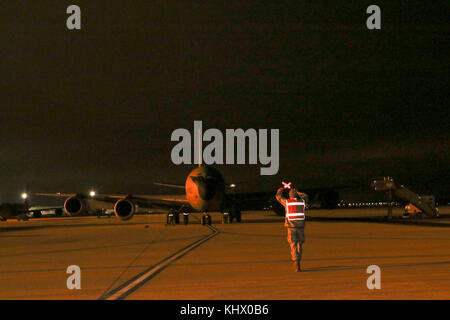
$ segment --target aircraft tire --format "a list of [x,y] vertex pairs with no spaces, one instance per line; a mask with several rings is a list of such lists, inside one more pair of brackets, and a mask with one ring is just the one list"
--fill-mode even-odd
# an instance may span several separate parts
[[234,217],[236,220],[236,222],[241,222],[241,212],[240,208],[236,205],[234,206],[233,207],[231,211],[231,216],[232,220]]

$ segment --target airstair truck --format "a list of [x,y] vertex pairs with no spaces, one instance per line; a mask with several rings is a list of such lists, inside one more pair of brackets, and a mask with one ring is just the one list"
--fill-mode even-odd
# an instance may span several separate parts
[[[428,216],[433,217],[438,217],[438,211],[435,205],[435,200],[434,196],[426,196],[417,194],[400,184],[396,183],[392,177],[382,177],[380,178],[376,178],[372,181],[371,186],[373,190],[381,192],[386,192],[388,196],[388,200],[392,202],[392,196],[394,196],[409,202]],[[388,215],[390,218],[392,214],[392,209],[390,205]]]

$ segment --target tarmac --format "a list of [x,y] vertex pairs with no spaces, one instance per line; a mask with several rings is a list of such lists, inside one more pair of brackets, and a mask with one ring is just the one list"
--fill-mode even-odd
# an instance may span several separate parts
[[[190,225],[165,226],[165,214],[138,215],[126,223],[114,218],[80,217],[44,218],[18,222],[12,221],[0,223],[0,299],[178,299],[187,300],[208,299],[240,300],[265,299],[286,300],[321,299],[450,299],[450,207],[441,207],[441,219],[401,219],[399,209],[394,210],[394,218],[390,221],[383,218],[386,208],[309,210],[302,264],[303,272],[297,274],[292,270],[283,219],[269,211],[243,212],[243,223],[221,224],[221,215],[214,212],[212,228],[199,224],[200,214],[190,214]],[[367,267],[375,264],[381,269],[381,289],[367,289]],[[73,265],[79,266],[81,271],[81,289],[67,289],[67,268]]]

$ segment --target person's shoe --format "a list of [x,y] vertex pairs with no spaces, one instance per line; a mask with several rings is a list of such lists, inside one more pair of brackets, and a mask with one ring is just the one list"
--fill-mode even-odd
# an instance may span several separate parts
[[302,272],[302,270],[301,266],[300,261],[295,262],[297,263],[297,272]]
[[300,272],[301,270],[300,265],[298,261],[294,261],[296,262],[293,262],[293,266],[294,272]]

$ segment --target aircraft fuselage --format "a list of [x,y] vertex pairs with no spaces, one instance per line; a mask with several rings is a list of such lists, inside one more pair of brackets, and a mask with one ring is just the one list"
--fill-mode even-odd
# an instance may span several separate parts
[[193,209],[201,212],[212,211],[219,211],[221,208],[225,193],[225,183],[223,177],[217,169],[207,166],[201,166],[201,167],[194,169],[187,177],[185,185],[186,196],[187,200]]

